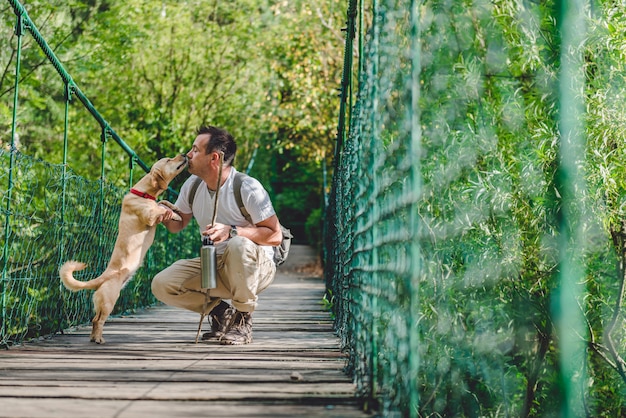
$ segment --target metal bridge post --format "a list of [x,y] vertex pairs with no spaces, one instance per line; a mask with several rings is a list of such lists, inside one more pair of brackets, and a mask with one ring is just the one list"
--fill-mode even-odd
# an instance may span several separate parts
[[101,166],[100,189],[99,214],[99,223],[101,230],[99,234],[99,245],[102,246],[104,237],[104,199],[105,193],[104,189],[105,177],[105,170],[106,148],[106,144],[108,140],[110,133],[107,125],[102,126],[101,139],[102,143],[101,154]]
[[583,311],[579,304],[584,295],[585,267],[575,254],[585,253],[585,244],[589,241],[585,233],[584,227],[586,213],[585,200],[580,191],[587,190],[584,175],[580,167],[585,157],[585,129],[582,123],[584,111],[584,103],[579,95],[584,89],[584,70],[582,53],[577,47],[582,44],[587,30],[584,13],[586,9],[584,0],[561,0],[558,4],[557,14],[558,30],[560,34],[560,73],[558,79],[559,111],[558,121],[560,134],[559,151],[559,159],[556,179],[558,191],[561,196],[561,204],[559,220],[559,261],[558,286],[552,309],[552,314],[560,343],[560,366],[559,374],[562,391],[561,408],[563,417],[579,416],[580,387],[576,383],[586,381],[586,376],[580,376],[579,363],[586,355],[587,330]]
[[[417,323],[420,316],[420,277],[422,273],[422,252],[418,238],[420,234],[420,220],[417,208],[417,204],[422,188],[422,172],[421,159],[422,133],[420,121],[421,117],[419,104],[420,96],[421,55],[420,2],[416,0],[411,0],[411,78],[410,129],[410,145],[408,150],[410,163],[410,187],[411,199],[413,207],[410,211],[409,217],[410,221],[410,230],[413,235],[409,246],[411,265],[409,277],[411,323]],[[409,344],[408,381],[418,382],[419,370],[421,360],[419,354],[420,341],[419,334],[416,330],[411,330],[408,334]],[[419,409],[419,392],[416,385],[412,385],[407,389],[409,405],[408,411],[410,418],[417,418]]]
[[4,243],[2,255],[2,273],[0,285],[0,291],[2,295],[2,314],[0,336],[6,335],[5,330],[7,304],[8,294],[8,272],[9,244],[11,233],[11,207],[13,184],[13,176],[16,154],[16,132],[18,97],[22,43],[22,39],[25,27],[24,19],[22,14],[17,14],[15,32],[17,36],[17,47],[14,94],[12,118],[11,145],[10,145],[8,183],[4,227]]

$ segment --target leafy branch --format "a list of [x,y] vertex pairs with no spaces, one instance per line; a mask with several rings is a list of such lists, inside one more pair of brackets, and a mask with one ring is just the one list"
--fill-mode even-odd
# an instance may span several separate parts
[[613,314],[604,334],[609,352],[614,361],[614,366],[622,379],[626,384],[626,363],[617,351],[612,335],[614,331],[622,310],[624,296],[626,284],[626,222],[622,221],[620,231],[611,231],[613,242],[620,255],[618,269],[620,281],[618,295],[613,310]]

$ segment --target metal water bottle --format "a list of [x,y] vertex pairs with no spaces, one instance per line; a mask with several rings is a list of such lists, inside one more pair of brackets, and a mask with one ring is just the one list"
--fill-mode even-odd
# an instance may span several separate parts
[[212,289],[217,287],[217,265],[216,248],[208,237],[203,237],[202,243],[203,244],[200,250],[201,268],[201,288],[206,289]]

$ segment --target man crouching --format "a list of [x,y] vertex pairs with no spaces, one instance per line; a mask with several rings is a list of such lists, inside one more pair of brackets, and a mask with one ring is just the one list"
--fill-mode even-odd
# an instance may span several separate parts
[[[279,222],[268,194],[259,181],[249,176],[244,176],[240,190],[242,202],[251,222],[246,219],[238,205],[233,185],[237,171],[233,166],[237,146],[233,137],[223,129],[211,126],[199,128],[192,148],[188,153],[188,170],[192,175],[182,186],[176,205],[180,210],[181,222],[171,221],[172,211],[162,217],[162,222],[170,232],[176,233],[187,226],[193,216],[197,221],[201,235],[208,237],[216,245],[217,261],[217,288],[201,289],[201,258],[179,260],[155,276],[152,282],[152,291],[156,298],[169,305],[186,309],[199,313],[210,312],[211,330],[202,336],[204,340],[216,338],[223,344],[235,345],[252,343],[252,313],[257,305],[258,294],[268,287],[275,277],[274,246],[281,244],[282,236]],[[216,219],[212,226],[214,203],[218,181],[220,186]],[[200,185],[193,191],[196,180]],[[206,291],[210,299],[207,305]],[[224,300],[231,300],[231,305]]]

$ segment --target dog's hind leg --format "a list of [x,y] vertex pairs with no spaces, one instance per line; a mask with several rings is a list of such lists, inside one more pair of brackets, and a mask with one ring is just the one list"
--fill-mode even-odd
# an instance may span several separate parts
[[95,311],[95,315],[92,321],[92,330],[90,340],[99,344],[104,344],[105,340],[102,335],[104,325],[112,311],[119,296],[122,287],[117,280],[112,280],[104,283],[94,294],[93,299]]

